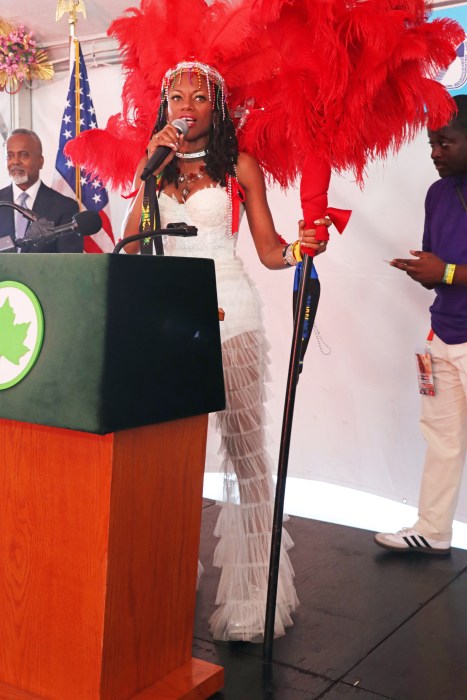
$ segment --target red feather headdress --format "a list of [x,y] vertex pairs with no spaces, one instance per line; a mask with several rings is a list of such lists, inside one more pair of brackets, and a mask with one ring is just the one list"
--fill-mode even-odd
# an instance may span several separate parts
[[336,171],[352,170],[360,183],[368,160],[393,152],[429,122],[432,129],[447,124],[455,109],[451,97],[433,77],[455,59],[455,47],[465,38],[461,26],[450,20],[427,21],[427,7],[422,0],[220,0],[209,6],[202,0],[142,0],[140,8],[133,8],[111,24],[108,33],[119,41],[126,77],[122,97],[122,113],[110,118],[105,130],[86,131],[66,147],[68,156],[112,187],[127,188],[154,127],[161,97],[161,85],[166,71],[182,61],[194,59],[211,66],[222,74],[230,91],[227,98],[231,113],[238,118],[240,147],[255,156],[269,177],[283,186],[289,185],[312,163],[322,163]]
[[[128,187],[140,158],[143,154],[155,123],[161,99],[161,88],[165,73],[181,62],[193,60],[209,65],[220,72],[231,91],[244,84],[246,75],[251,82],[265,81],[272,71],[275,57],[268,54],[273,49],[262,42],[251,45],[250,1],[221,0],[209,7],[204,0],[141,0],[141,8],[129,8],[127,16],[116,19],[109,27],[108,34],[116,38],[120,46],[123,70],[126,76],[122,96],[122,113],[111,118],[102,133],[86,132],[67,145],[67,153],[75,163],[79,163],[89,172],[115,188]],[[236,102],[232,92],[227,101],[232,110]]]

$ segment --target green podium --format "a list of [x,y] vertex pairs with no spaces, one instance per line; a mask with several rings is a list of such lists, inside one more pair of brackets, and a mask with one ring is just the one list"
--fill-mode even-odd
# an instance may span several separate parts
[[[222,668],[191,658],[202,492],[208,413],[225,407],[214,264],[211,260],[118,255],[24,254],[0,256],[0,610],[0,698],[46,698],[50,700],[199,699],[209,697],[223,686]],[[27,318],[28,303],[40,320]]]

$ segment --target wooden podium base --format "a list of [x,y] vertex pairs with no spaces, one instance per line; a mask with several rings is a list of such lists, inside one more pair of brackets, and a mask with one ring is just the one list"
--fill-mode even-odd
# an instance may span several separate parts
[[204,700],[223,687],[223,668],[191,658],[207,422],[207,416],[200,416],[123,431],[103,436],[0,419],[0,660],[0,698],[38,700]]
[[[224,668],[193,658],[179,669],[173,672],[149,688],[133,696],[130,700],[205,700],[222,688],[224,681]],[[14,687],[0,683],[0,700],[43,700],[40,696],[31,694]]]

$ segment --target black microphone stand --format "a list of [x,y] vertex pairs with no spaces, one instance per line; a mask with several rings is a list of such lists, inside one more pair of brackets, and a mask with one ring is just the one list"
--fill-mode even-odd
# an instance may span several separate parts
[[311,277],[313,266],[313,258],[306,254],[303,257],[303,263],[294,316],[294,324],[286,392],[282,428],[276,486],[276,490],[271,539],[270,560],[264,634],[263,656],[266,678],[270,675],[273,645],[282,531],[285,493],[290,445],[296,390],[301,369],[302,349],[305,321],[308,322],[310,335],[313,326],[320,294],[320,284],[318,279]]
[[[39,216],[33,211],[19,205],[14,202],[6,201],[0,201],[0,207],[4,207],[11,208],[17,211],[30,222],[36,222],[39,220]],[[12,243],[11,251],[16,251],[18,247],[21,247],[17,239],[16,238],[14,230],[13,232],[9,237]],[[9,250],[5,252],[10,252]]]
[[123,247],[129,243],[146,239],[152,239],[157,237],[166,235],[170,236],[187,237],[192,237],[197,235],[197,228],[193,226],[190,226],[182,222],[183,223],[172,223],[168,224],[167,228],[155,229],[142,232],[124,238],[117,243],[112,252],[112,254],[118,254]]
[[[87,211],[79,212],[72,217],[72,221],[66,224],[55,226],[53,221],[50,221],[45,218],[41,218],[33,211],[20,206],[13,202],[5,201],[0,201],[0,207],[5,206],[15,209],[32,224],[27,228],[24,236],[20,238],[16,238],[15,231],[10,237],[13,243],[15,249],[21,248],[23,252],[34,252],[35,249],[39,249],[45,244],[53,242],[62,235],[75,232],[80,235],[93,235],[100,230],[101,224],[99,215],[95,212]],[[83,231],[79,230],[82,225]]]
[[14,202],[6,201],[0,201],[0,207],[4,206],[7,207],[12,208],[19,212],[26,218],[30,221],[34,222],[38,220],[39,216],[33,211],[19,205]]
[[[44,217],[33,221],[26,231],[24,237],[17,239],[15,237],[15,245],[20,248],[22,248],[22,252],[34,252],[34,248],[39,248],[44,244],[52,242],[60,235],[60,231],[56,231],[53,222],[45,219]],[[70,230],[72,230],[71,225],[70,226]]]

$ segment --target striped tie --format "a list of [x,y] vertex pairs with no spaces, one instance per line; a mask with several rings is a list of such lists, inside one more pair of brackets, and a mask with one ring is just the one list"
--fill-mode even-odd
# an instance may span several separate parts
[[[16,212],[16,220],[15,231],[16,239],[22,238],[25,234],[29,222],[20,212]],[[27,208],[27,201],[29,197],[28,193],[22,192],[18,198],[17,202],[22,208]]]

